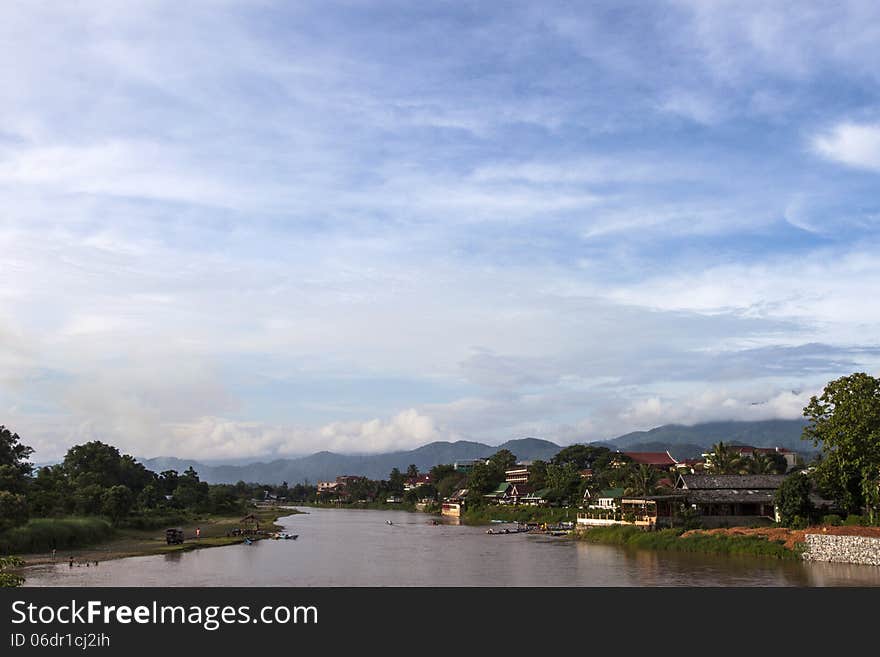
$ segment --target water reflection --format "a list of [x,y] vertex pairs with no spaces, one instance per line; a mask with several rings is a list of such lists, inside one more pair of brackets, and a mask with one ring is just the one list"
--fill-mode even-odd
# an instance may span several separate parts
[[300,534],[297,541],[260,541],[256,543],[102,562],[100,569],[70,569],[55,564],[26,570],[27,586],[544,586],[880,586],[880,567],[811,563],[633,550],[550,537],[519,534],[488,536],[484,528],[453,524],[447,517],[437,525],[421,514],[356,510],[310,509],[309,514],[291,516],[280,521],[289,532]]

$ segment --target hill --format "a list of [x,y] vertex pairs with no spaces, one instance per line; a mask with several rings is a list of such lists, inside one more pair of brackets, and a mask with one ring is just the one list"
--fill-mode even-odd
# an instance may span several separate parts
[[385,479],[395,466],[404,472],[411,463],[424,472],[437,464],[490,456],[500,449],[508,449],[521,460],[548,460],[560,450],[560,446],[549,441],[533,438],[510,440],[497,446],[468,441],[445,442],[441,441],[431,443],[412,450],[379,454],[359,455],[347,455],[324,451],[304,457],[238,465],[213,465],[169,457],[159,457],[151,459],[139,459],[146,467],[157,472],[168,469],[182,471],[191,466],[198,472],[202,480],[211,483],[233,483],[240,480],[264,483],[278,483],[285,481],[291,484],[307,481],[313,483],[319,480],[332,479],[341,474],[352,474],[363,475],[373,479]]
[[728,421],[703,423],[690,426],[673,424],[661,426],[650,430],[629,433],[607,442],[619,449],[631,449],[638,445],[653,443],[664,445],[671,450],[678,446],[686,445],[708,447],[720,441],[727,443],[746,444],[758,447],[784,447],[795,451],[804,452],[815,451],[811,444],[801,439],[802,431],[806,424],[805,420],[769,420],[765,421],[745,422]]
[[[158,472],[168,469],[182,471],[191,466],[209,483],[234,483],[240,480],[263,483],[296,483],[332,479],[341,474],[363,475],[373,479],[384,479],[395,466],[403,471],[412,463],[424,472],[437,464],[489,456],[501,449],[508,449],[521,460],[550,460],[562,447],[556,443],[536,438],[524,438],[509,441],[497,446],[469,441],[433,442],[412,450],[377,454],[347,455],[324,451],[303,457],[242,464],[211,464],[170,457],[140,459],[146,467]],[[614,449],[634,451],[668,451],[677,459],[698,457],[719,441],[734,444],[747,444],[759,447],[783,447],[807,454],[815,451],[811,444],[800,439],[805,422],[801,420],[769,420],[754,422],[713,422],[694,425],[665,425],[646,431],[632,432],[610,440],[593,443]]]

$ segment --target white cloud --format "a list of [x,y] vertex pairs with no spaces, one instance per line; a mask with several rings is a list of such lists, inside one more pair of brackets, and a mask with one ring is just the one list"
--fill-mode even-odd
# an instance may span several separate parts
[[880,172],[880,124],[862,124],[850,122],[844,122],[835,126],[828,131],[815,136],[812,141],[812,145],[816,152],[828,159],[848,166]]

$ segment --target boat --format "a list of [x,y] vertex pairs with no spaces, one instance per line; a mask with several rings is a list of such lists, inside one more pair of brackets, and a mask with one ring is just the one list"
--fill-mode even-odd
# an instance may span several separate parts
[[253,540],[248,537],[245,537],[244,542],[246,545],[250,545],[253,544]]
[[391,520],[387,520],[385,521],[387,525],[393,525],[393,522]]
[[294,540],[298,538],[298,534],[290,534],[286,532],[276,532],[273,537],[277,540]]

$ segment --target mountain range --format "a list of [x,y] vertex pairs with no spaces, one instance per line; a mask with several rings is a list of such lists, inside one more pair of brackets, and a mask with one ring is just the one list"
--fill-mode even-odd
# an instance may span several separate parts
[[[364,475],[372,479],[384,479],[395,466],[403,472],[412,463],[424,472],[437,464],[489,456],[501,449],[508,449],[521,460],[549,460],[563,447],[555,443],[537,438],[525,438],[508,441],[496,446],[471,441],[433,442],[412,450],[377,454],[347,455],[324,451],[303,457],[237,464],[212,464],[171,457],[139,459],[145,466],[156,472],[171,469],[181,472],[191,466],[198,472],[202,480],[211,483],[234,483],[240,480],[276,484],[285,481],[291,484],[331,479],[342,474]],[[697,457],[719,441],[765,447],[783,447],[806,454],[815,451],[811,444],[800,439],[805,422],[800,420],[769,420],[754,422],[715,422],[692,425],[664,425],[650,430],[629,433],[610,440],[593,443],[615,449],[633,451],[669,451],[677,459]]]

